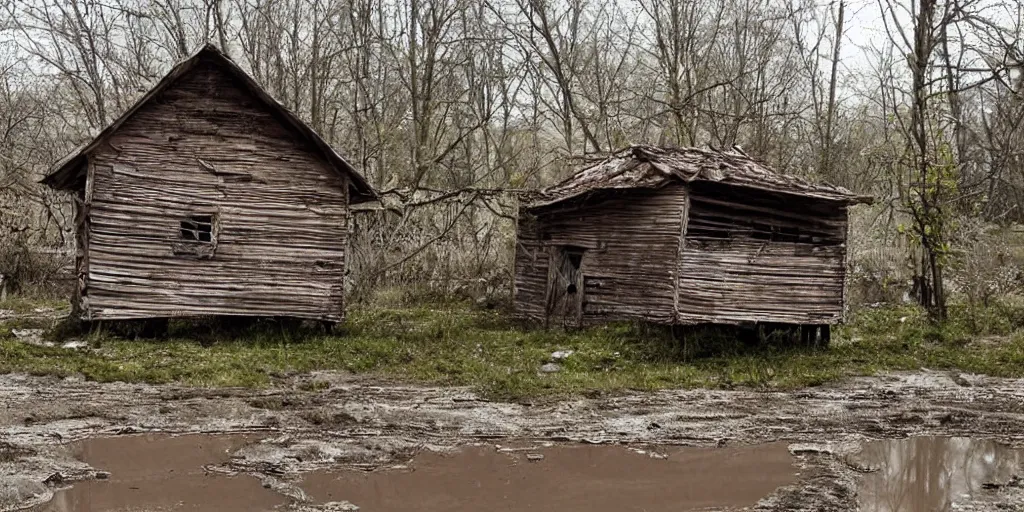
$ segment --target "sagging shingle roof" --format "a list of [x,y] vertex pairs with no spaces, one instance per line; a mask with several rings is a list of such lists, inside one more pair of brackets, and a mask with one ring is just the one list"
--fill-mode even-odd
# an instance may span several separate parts
[[720,151],[696,148],[664,148],[642,145],[634,145],[615,153],[598,163],[585,168],[561,182],[540,191],[529,204],[530,208],[550,205],[597,190],[643,188],[657,188],[673,181],[691,182],[696,181],[709,181],[779,193],[792,194],[849,204],[870,203],[873,198],[855,194],[844,188],[826,184],[815,184],[801,178],[778,173],[738,151]]
[[261,101],[306,140],[310,142],[335,170],[350,178],[350,203],[356,203],[377,199],[376,192],[355,168],[342,157],[314,130],[270,95],[251,77],[228,57],[212,44],[207,44],[193,55],[177,64],[148,92],[119,117],[107,126],[92,140],[79,146],[69,154],[54,164],[46,177],[40,182],[55,189],[71,189],[80,186],[85,160],[91,152],[102,144],[136,112],[186,74],[205,58],[211,59],[238,79],[240,84]]

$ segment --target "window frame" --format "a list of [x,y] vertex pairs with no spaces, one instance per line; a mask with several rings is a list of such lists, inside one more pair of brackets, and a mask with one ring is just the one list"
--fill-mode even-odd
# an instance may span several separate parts
[[171,245],[173,255],[202,259],[210,259],[214,257],[217,247],[220,228],[220,220],[217,212],[200,210],[190,212],[179,218],[175,231],[176,235]]
[[214,233],[215,215],[211,214],[191,214],[179,221],[179,241],[204,244],[210,244],[214,243]]

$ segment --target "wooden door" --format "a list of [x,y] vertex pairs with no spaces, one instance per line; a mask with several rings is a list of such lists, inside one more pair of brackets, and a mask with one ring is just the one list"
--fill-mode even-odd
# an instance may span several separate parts
[[583,275],[582,271],[583,249],[571,247],[552,247],[548,279],[547,326],[559,326],[570,329],[581,327],[583,310]]

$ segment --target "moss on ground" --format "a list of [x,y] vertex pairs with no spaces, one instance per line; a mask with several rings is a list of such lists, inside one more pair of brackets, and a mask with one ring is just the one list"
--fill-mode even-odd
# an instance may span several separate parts
[[[923,368],[960,371],[1002,376],[1024,376],[1024,307],[1001,304],[984,308],[953,307],[950,322],[940,327],[930,325],[917,307],[863,309],[835,333],[831,349],[802,346],[776,336],[742,339],[729,330],[704,329],[683,334],[665,329],[631,325],[611,325],[572,333],[518,329],[502,313],[452,303],[439,307],[370,308],[353,310],[339,334],[326,334],[313,329],[297,331],[273,322],[257,322],[224,330],[211,325],[175,326],[168,340],[134,340],[105,331],[87,334],[91,351],[37,346],[20,343],[0,321],[0,371],[56,375],[81,374],[96,381],[177,382],[200,386],[267,386],[283,375],[316,370],[338,370],[431,384],[471,386],[493,398],[524,399],[545,395],[583,395],[680,387],[713,387],[794,388],[831,382],[849,376]],[[555,350],[574,350],[557,373],[543,374],[538,371]]]

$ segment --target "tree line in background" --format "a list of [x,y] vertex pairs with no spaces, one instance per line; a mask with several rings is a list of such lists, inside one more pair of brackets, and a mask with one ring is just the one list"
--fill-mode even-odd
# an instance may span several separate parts
[[944,316],[949,284],[972,299],[986,300],[1019,280],[1011,270],[1016,248],[1005,241],[1006,227],[1024,219],[1024,0],[997,3],[983,0],[621,0],[0,0],[0,272],[26,283],[56,271],[54,258],[40,257],[68,246],[70,221],[65,199],[35,183],[52,163],[117,117],[177,62],[208,41],[217,44],[288,108],[298,113],[382,190],[385,209],[358,214],[353,260],[357,289],[420,280],[449,292],[466,288],[483,295],[508,287],[517,191],[547,185],[571,172],[579,155],[607,152],[632,143],[729,148],[734,145],[784,172],[837,184],[879,199],[875,207],[857,212],[851,236],[853,276],[865,285],[860,301],[881,300],[897,292],[911,294],[939,320]]

